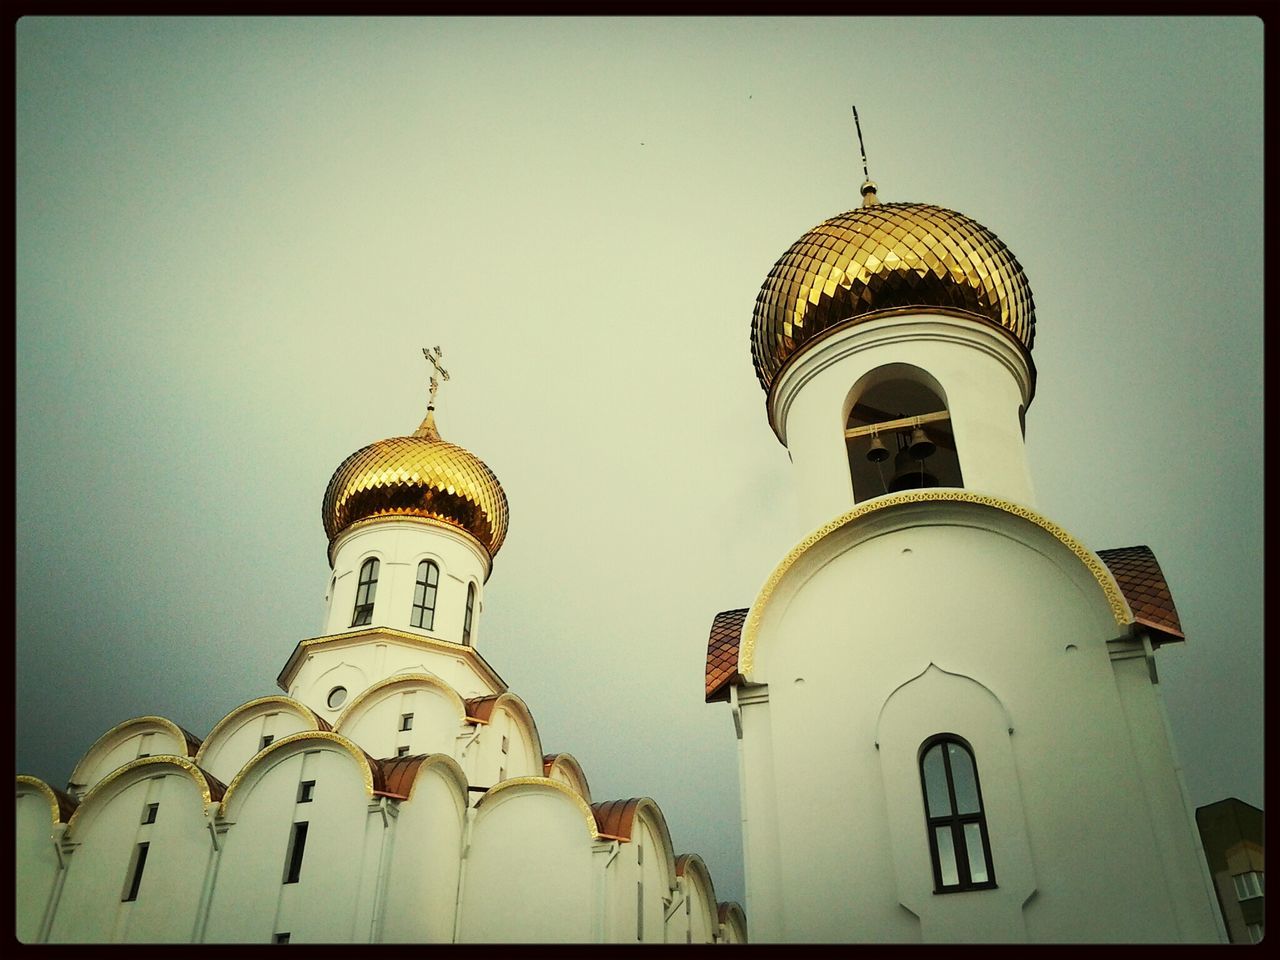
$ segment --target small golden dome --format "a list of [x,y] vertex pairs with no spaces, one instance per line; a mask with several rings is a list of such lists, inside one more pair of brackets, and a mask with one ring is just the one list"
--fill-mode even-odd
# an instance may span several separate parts
[[1034,338],[1034,307],[1029,283],[1012,253],[991,231],[962,214],[932,205],[879,202],[874,182],[863,185],[864,206],[824,221],[797,240],[772,268],[757,297],[752,328],[752,354],[757,376],[767,392],[786,360],[824,331],[871,319],[886,312],[917,308],[982,318],[1004,328],[1029,351]]
[[372,518],[423,517],[456,526],[478,539],[492,559],[501,547],[507,531],[508,507],[505,494],[492,470],[466,449],[442,440],[436,430],[433,410],[429,408],[426,418],[413,436],[389,438],[372,443],[347,457],[331,477],[322,503],[322,519],[331,544],[343,530],[358,522]]

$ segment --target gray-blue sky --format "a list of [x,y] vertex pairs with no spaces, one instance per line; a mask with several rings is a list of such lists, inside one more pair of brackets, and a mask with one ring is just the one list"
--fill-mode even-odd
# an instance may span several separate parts
[[576,754],[598,799],[650,794],[663,806],[678,849],[702,853],[723,897],[742,897],[736,747],[727,708],[701,702],[705,635],[715,611],[748,604],[774,565],[798,539],[786,453],[769,432],[747,345],[753,298],[774,260],[811,225],[857,204],[861,171],[848,105],[857,102],[881,199],[941,203],[984,222],[1012,248],[1030,277],[1037,308],[1038,394],[1027,415],[1027,443],[1041,511],[1094,549],[1148,543],[1164,565],[1189,641],[1159,654],[1163,690],[1192,801],[1262,800],[1262,23],[1251,19],[25,19],[17,25],[17,768],[62,786],[76,759],[111,724],[156,712],[202,734],[238,703],[268,692],[294,643],[319,632],[328,567],[318,505],[333,468],[363,443],[413,430],[426,406],[424,345],[441,343],[454,376],[441,394],[440,430],[493,467],[511,500],[512,528],[489,583],[481,648],[535,715],[546,749]]

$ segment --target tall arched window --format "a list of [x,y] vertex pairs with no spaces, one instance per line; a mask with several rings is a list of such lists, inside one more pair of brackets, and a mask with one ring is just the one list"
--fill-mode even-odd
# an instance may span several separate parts
[[372,557],[365,560],[360,570],[359,579],[351,627],[366,625],[371,622],[377,583],[379,563],[377,559]]
[[433,628],[439,573],[437,565],[431,561],[425,560],[419,563],[411,621],[413,626],[429,630]]
[[463,643],[469,645],[472,631],[473,615],[476,589],[474,583],[469,583],[468,589],[463,630]]
[[977,771],[972,752],[967,743],[952,734],[942,734],[926,740],[921,749],[920,764],[936,893],[992,888],[996,886],[988,836]]

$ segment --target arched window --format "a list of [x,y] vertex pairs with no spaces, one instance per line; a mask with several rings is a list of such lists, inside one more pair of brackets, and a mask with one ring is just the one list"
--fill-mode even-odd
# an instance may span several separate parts
[[963,482],[947,404],[924,370],[905,364],[895,364],[873,371],[859,388],[846,424],[845,435],[855,503],[902,490],[926,487],[963,487]]
[[972,752],[966,743],[955,735],[945,734],[929,738],[921,748],[920,765],[936,893],[992,888],[996,886],[977,771]]
[[473,615],[475,596],[475,583],[469,583],[468,589],[463,630],[463,643],[469,645],[472,631]]
[[372,557],[365,560],[360,570],[359,579],[351,627],[366,625],[371,622],[377,583],[379,563],[377,559]]
[[433,628],[439,573],[437,565],[431,561],[425,560],[419,563],[411,620],[413,626],[429,630]]

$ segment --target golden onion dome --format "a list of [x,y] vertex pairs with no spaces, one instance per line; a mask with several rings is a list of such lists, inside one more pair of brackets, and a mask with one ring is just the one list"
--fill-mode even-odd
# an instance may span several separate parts
[[1013,254],[991,231],[960,213],[928,204],[878,202],[873,181],[863,185],[864,206],[826,220],[799,238],[772,268],[757,297],[752,326],[752,355],[757,377],[768,392],[784,364],[807,342],[832,329],[851,325],[886,314],[916,309],[975,317],[1002,327],[1029,352],[1034,339],[1034,307],[1029,283]]
[[368,445],[347,457],[334,473],[323,496],[322,517],[330,545],[345,530],[358,522],[376,518],[419,517],[452,525],[472,535],[486,549],[491,559],[498,553],[507,532],[508,508],[505,494],[495,475],[480,459],[462,447],[442,440],[435,425],[433,408],[429,408],[422,425],[411,436],[387,438]]

